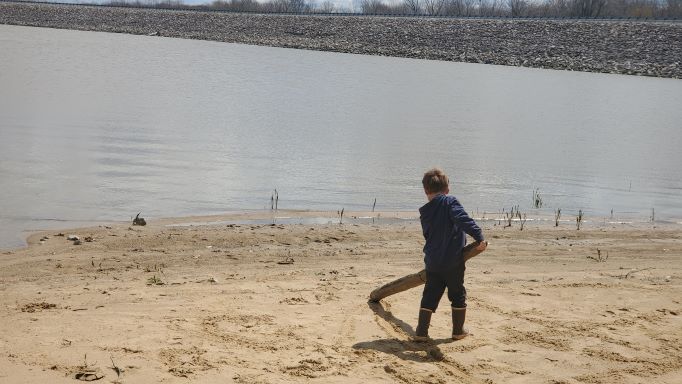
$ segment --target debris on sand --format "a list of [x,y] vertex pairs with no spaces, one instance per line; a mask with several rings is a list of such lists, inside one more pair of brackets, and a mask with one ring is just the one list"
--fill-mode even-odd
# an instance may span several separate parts
[[294,264],[295,260],[291,257],[285,257],[287,258],[276,263],[282,265],[287,265]]
[[133,225],[144,226],[146,225],[146,220],[143,218],[142,218],[138,216],[142,213],[140,211],[133,220]]
[[84,381],[94,381],[102,379],[104,375],[100,369],[96,368],[97,369],[87,369],[79,370],[78,372],[74,373],[73,378],[77,380]]
[[56,304],[49,303],[45,302],[37,302],[35,303],[29,303],[21,307],[21,312],[25,312],[32,313],[39,311],[56,308]]

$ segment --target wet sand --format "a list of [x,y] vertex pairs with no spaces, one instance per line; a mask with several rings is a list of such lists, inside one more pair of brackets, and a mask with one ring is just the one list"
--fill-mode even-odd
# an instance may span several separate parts
[[[491,247],[467,265],[466,285],[469,292],[467,326],[474,336],[455,342],[450,341],[450,311],[445,297],[432,321],[432,343],[409,342],[415,324],[421,291],[417,288],[390,297],[377,304],[367,304],[368,292],[382,284],[420,269],[422,240],[418,222],[385,219],[395,215],[384,212],[378,222],[339,225],[335,212],[325,214],[333,224],[226,224],[231,220],[268,219],[271,214],[153,221],[143,227],[123,223],[68,231],[39,233],[29,237],[29,248],[0,253],[0,381],[10,383],[73,383],[75,373],[98,368],[104,383],[226,383],[318,382],[331,383],[678,383],[682,373],[682,233],[679,224],[613,224],[600,220],[588,221],[579,232],[570,220],[555,228],[548,222],[527,222],[522,232],[517,221],[509,229],[500,221],[485,221],[483,226]],[[219,224],[174,226],[170,223],[224,221]],[[280,216],[316,216],[320,213],[279,212]],[[71,233],[81,238],[80,246],[65,238]],[[347,212],[348,217],[367,214]]]

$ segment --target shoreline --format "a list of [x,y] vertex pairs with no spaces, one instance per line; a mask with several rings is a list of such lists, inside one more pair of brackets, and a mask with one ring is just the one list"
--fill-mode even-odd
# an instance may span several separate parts
[[466,284],[468,293],[467,326],[474,335],[456,343],[449,340],[450,314],[446,297],[432,320],[431,343],[412,343],[421,291],[417,288],[384,299],[379,305],[366,303],[372,289],[422,268],[421,249],[423,241],[419,222],[319,224],[228,224],[170,227],[179,221],[150,219],[145,227],[122,223],[60,232],[81,237],[79,246],[54,231],[32,235],[29,247],[0,255],[0,328],[7,330],[0,335],[0,378],[9,382],[73,383],[74,375],[89,370],[104,375],[103,382],[225,383],[286,382],[299,383],[429,382],[496,383],[514,382],[637,383],[644,381],[674,384],[682,372],[682,264],[682,231],[678,226],[606,225],[590,221],[579,231],[568,225],[557,228],[528,222],[522,232],[516,222],[510,229],[490,222],[480,223],[491,246],[467,264]]
[[[310,225],[314,226],[339,224],[340,217],[338,211],[291,209],[274,210],[246,209],[218,214],[152,218],[147,218],[148,222],[170,228],[177,227],[212,227],[228,225]],[[661,229],[669,231],[682,231],[682,219],[668,218],[652,222],[641,217],[623,215],[610,217],[597,215],[584,217],[581,227],[590,230],[600,230],[606,228],[624,230],[650,230]],[[377,225],[388,224],[419,224],[419,214],[413,210],[393,210],[389,211],[344,211],[343,223],[348,225],[367,224]],[[113,226],[132,226],[131,220],[94,220],[92,224],[70,226],[66,225],[49,228],[26,230],[22,232],[23,245],[18,247],[9,246],[0,248],[0,253],[13,252],[26,249],[38,243],[37,240],[44,235],[56,232],[75,232]],[[544,229],[576,230],[575,217],[564,213],[559,220],[559,228],[555,228],[555,217],[549,214],[532,214],[524,220],[517,217],[512,218],[512,224],[509,230],[519,230],[522,220],[525,226],[532,226]],[[508,222],[504,212],[489,212],[476,210],[469,213],[479,224],[493,227],[507,228]],[[76,223],[86,223],[81,220],[75,220]]]
[[101,8],[84,6],[1,2],[0,7],[0,24],[148,35],[333,52],[551,69],[649,76],[682,79],[682,63],[675,59],[682,56],[682,48],[673,43],[682,39],[682,23],[555,20],[428,19],[372,16],[352,17],[217,13],[131,8]]

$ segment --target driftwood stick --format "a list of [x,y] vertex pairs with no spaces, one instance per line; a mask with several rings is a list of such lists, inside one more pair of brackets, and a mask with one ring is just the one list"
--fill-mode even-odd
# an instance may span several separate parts
[[[419,272],[408,275],[388,283],[374,290],[370,294],[370,302],[377,302],[384,298],[409,289],[417,287],[426,283],[426,270],[422,270]],[[465,262],[483,252],[476,250],[477,243],[473,243],[466,246],[462,251]]]

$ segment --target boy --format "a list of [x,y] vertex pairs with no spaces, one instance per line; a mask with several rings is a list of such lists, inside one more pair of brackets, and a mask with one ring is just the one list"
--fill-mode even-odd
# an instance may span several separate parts
[[426,276],[426,281],[421,302],[415,340],[424,341],[429,340],[428,331],[432,313],[435,312],[446,287],[448,291],[448,297],[451,302],[453,327],[452,334],[453,340],[459,340],[469,335],[463,327],[466,311],[466,292],[464,284],[465,261],[461,253],[466,243],[465,232],[477,241],[476,251],[483,251],[487,246],[481,230],[474,220],[468,216],[461,205],[454,196],[449,196],[449,179],[442,170],[435,168],[424,173],[422,183],[429,202],[420,208],[420,219],[426,243],[424,247]]

